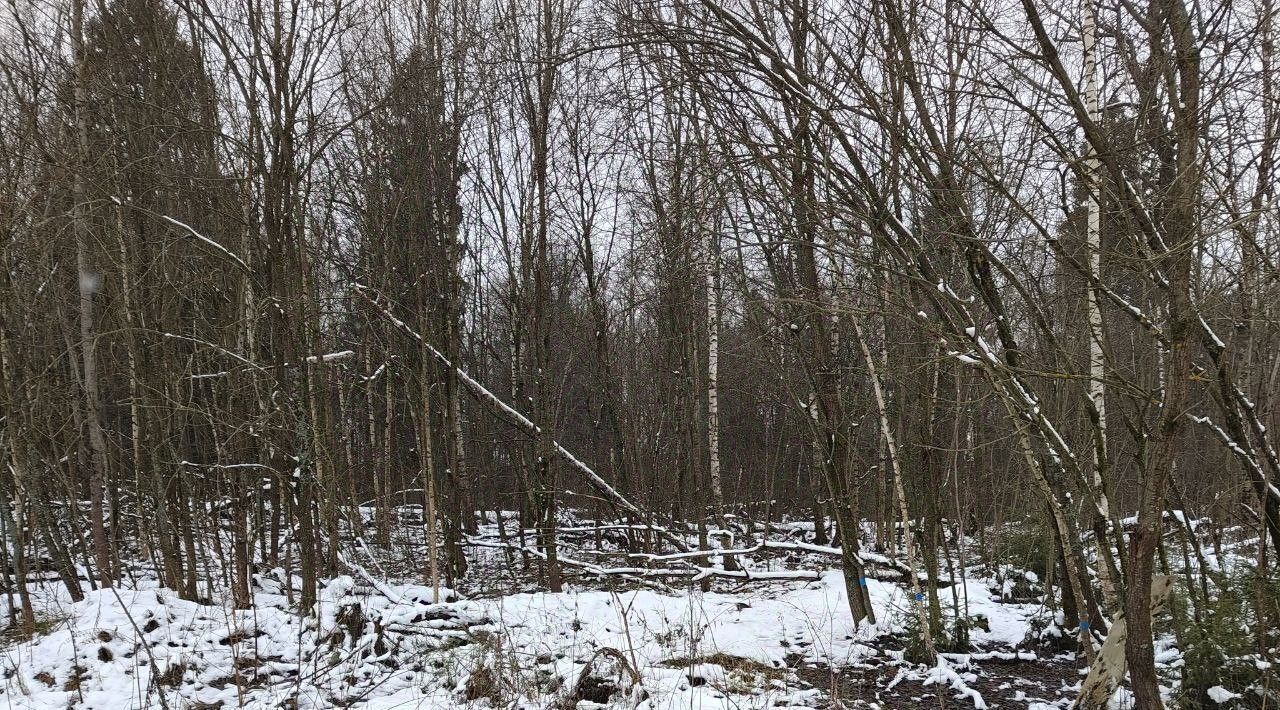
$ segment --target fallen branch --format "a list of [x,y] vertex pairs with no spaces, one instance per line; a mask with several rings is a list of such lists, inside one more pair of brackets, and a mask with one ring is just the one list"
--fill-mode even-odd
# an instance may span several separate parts
[[[801,542],[775,541],[766,540],[749,547],[727,548],[691,548],[680,552],[663,554],[636,552],[581,550],[580,554],[602,557],[617,557],[653,563],[687,562],[714,555],[743,556],[771,550],[814,553],[838,557],[843,556],[840,548]],[[559,559],[567,565],[588,569],[594,574],[622,573],[629,570],[640,576],[677,576],[701,579],[694,570],[711,570],[707,576],[761,579],[772,573],[755,572],[745,576],[716,568],[694,567],[687,569],[667,570],[633,567],[606,568],[601,565],[565,558],[562,553]],[[906,565],[883,555],[864,550],[858,557],[869,571],[866,576],[880,581],[897,582],[908,580],[910,572]],[[666,528],[637,525],[576,526],[555,528],[556,537],[564,535],[588,534],[599,531],[633,529],[669,533]],[[468,537],[468,545],[527,551],[542,557],[541,553],[532,548],[524,548],[493,540],[492,536],[477,535]],[[940,589],[955,584],[951,579],[941,578],[934,581]],[[921,582],[928,582],[927,574],[916,573]],[[525,529],[526,533],[538,532],[533,529]],[[642,575],[634,570],[643,570],[647,573]]]
[[[677,577],[697,581],[710,578],[729,578],[754,581],[802,580],[811,581],[820,579],[822,573],[810,570],[758,571],[740,570],[730,571],[719,568],[701,567],[690,564],[686,567],[677,568],[619,567],[607,567],[559,555],[557,561],[566,566],[578,568],[597,576],[617,576],[640,579],[656,577]],[[544,559],[546,554],[534,548],[468,538],[468,544],[478,547],[485,547],[525,552]],[[710,551],[699,551],[694,557],[705,555]]]
[[[883,570],[894,573],[898,576],[894,581],[908,578],[913,573],[908,566],[901,562],[880,554],[863,549],[857,556],[865,567],[878,567]],[[824,546],[803,542],[790,542],[764,541],[759,545],[767,549],[791,550],[823,554],[839,557],[843,554],[840,548]],[[938,587],[947,587],[954,583],[953,580],[940,578],[934,581]],[[917,577],[923,582],[928,581],[927,574],[916,572]],[[876,575],[868,574],[869,578],[882,579]]]

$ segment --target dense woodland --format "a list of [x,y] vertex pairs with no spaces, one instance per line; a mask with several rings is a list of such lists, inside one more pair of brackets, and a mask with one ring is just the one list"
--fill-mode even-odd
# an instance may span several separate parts
[[[1069,629],[1090,661],[1116,618],[1128,623],[1123,654],[1136,707],[1163,707],[1153,659],[1152,585],[1169,573],[1199,623],[1223,592],[1246,600],[1245,647],[1270,659],[1280,618],[1276,550],[1280,543],[1280,270],[1275,204],[1280,93],[1273,0],[1103,0],[1081,6],[1030,0],[332,0],[7,0],[0,11],[0,502],[6,623],[24,634],[38,628],[27,580],[53,574],[72,599],[149,574],[187,600],[229,595],[233,607],[250,607],[254,574],[279,566],[298,576],[296,610],[308,614],[325,579],[347,572],[365,548],[403,547],[413,574],[435,586],[463,586],[479,525],[496,520],[511,566],[554,592],[590,573],[561,550],[565,526],[589,518],[629,550],[678,554],[729,548],[781,519],[812,521],[810,545],[839,547],[852,618],[873,623],[866,566],[887,556],[910,578],[926,657],[956,623],[939,603],[939,576],[998,547],[1010,526],[1036,530]],[[1229,530],[1248,540],[1249,581],[1214,572],[1204,559]],[[744,575],[732,555],[696,557],[710,580]],[[420,544],[400,540],[404,508],[419,510]]]

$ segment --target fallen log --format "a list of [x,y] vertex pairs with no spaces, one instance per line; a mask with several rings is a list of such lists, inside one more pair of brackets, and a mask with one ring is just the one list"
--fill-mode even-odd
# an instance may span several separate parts
[[[866,577],[883,581],[899,581],[908,580],[912,572],[906,564],[883,555],[863,549],[857,556],[865,568],[874,569],[879,568],[883,573],[879,575],[868,573]],[[840,557],[843,553],[839,547],[831,547],[802,542],[763,541],[759,546],[768,549],[802,551]],[[934,581],[939,588],[946,588],[954,583],[952,579],[940,578]],[[927,583],[929,579],[924,573],[916,572],[919,581]]]
[[[596,576],[620,576],[636,580],[663,577],[677,577],[700,581],[707,578],[732,578],[746,581],[759,580],[815,580],[821,577],[821,572],[808,570],[760,571],[735,571],[695,565],[694,561],[716,555],[743,556],[770,550],[802,551],[840,557],[839,548],[803,543],[764,541],[750,547],[730,548],[701,548],[666,554],[580,550],[579,553],[601,557],[616,557],[652,563],[682,563],[681,567],[608,566],[564,556],[563,550],[557,559],[568,567],[574,567]],[[903,582],[909,573],[904,564],[875,553],[864,552],[861,559],[868,571],[867,578],[887,582]],[[523,552],[545,559],[544,553],[536,548],[498,541],[483,535],[468,536],[466,545]],[[574,532],[597,529],[590,527],[557,528],[557,534],[567,531]],[[939,588],[946,588],[954,584],[953,580],[943,578],[935,581]],[[918,573],[922,582],[928,581],[925,575]]]
[[[669,577],[685,578],[691,581],[699,581],[710,578],[728,578],[749,581],[775,581],[796,580],[813,581],[821,578],[821,572],[809,570],[762,571],[736,570],[731,571],[718,568],[697,566],[686,562],[684,567],[609,567],[567,557],[562,554],[557,556],[557,561],[565,566],[578,568],[596,576],[614,576],[637,579]],[[523,552],[545,559],[545,554],[536,548],[469,538],[468,545]],[[699,551],[690,555],[696,557],[719,551]]]

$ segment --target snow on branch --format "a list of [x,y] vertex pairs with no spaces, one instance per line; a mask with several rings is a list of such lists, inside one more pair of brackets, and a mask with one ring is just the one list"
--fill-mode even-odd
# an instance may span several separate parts
[[[1193,421],[1206,427],[1242,462],[1258,481],[1266,483],[1266,476],[1258,462],[1255,453],[1248,448],[1248,442],[1242,445],[1236,441],[1223,429],[1207,417],[1187,413],[1187,417]],[[1280,490],[1275,485],[1267,483],[1268,493],[1280,503]]]
[[191,226],[174,218],[164,215],[159,216],[165,222],[183,229],[195,238],[209,246],[238,265],[244,272],[251,272],[249,266],[238,256],[215,241],[201,234]]
[[[252,271],[246,262],[228,249],[209,237],[205,236],[188,224],[172,217],[157,213],[152,213],[161,220],[185,231],[193,237],[232,261],[244,271],[248,273]],[[119,206],[127,206],[133,209],[144,209],[132,204],[126,205],[120,198],[113,196],[110,201]]]
[[348,359],[354,356],[355,352],[351,350],[346,350],[337,352],[305,357],[306,362],[311,364],[320,363],[326,363]]
[[267,371],[264,367],[235,352],[224,347],[208,341],[192,337],[167,332],[162,334],[162,337],[172,339],[185,341],[211,348],[220,352],[240,362],[253,369],[261,371]]
[[[541,434],[541,429],[523,414],[502,400],[461,368],[454,365],[443,353],[428,342],[422,336],[380,304],[371,288],[356,283],[353,287],[356,294],[372,306],[380,315],[423,346],[441,365],[454,371],[473,397],[486,404],[497,413],[499,417],[534,439]],[[557,441],[551,441],[555,453],[572,468],[579,472],[596,490],[620,508],[647,521],[650,516],[611,486],[591,468]],[[650,528],[667,540],[680,551],[689,551],[688,545],[676,535],[662,529]]]
[[[799,580],[813,581],[821,578],[821,573],[813,570],[784,570],[778,571],[726,570],[722,568],[697,566],[682,557],[703,556],[722,551],[704,550],[682,556],[677,555],[684,566],[655,568],[622,566],[618,567],[607,567],[567,557],[561,554],[556,556],[558,563],[579,569],[596,576],[619,576],[631,578],[674,577],[698,581],[714,577],[738,579],[746,581],[776,581]],[[513,544],[469,538],[467,543],[474,546],[514,550],[543,558],[545,554],[533,547],[523,547]]]

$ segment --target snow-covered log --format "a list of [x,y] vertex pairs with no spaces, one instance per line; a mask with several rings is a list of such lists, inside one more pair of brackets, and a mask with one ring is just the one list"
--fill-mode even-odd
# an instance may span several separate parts
[[[572,558],[559,554],[556,561],[565,566],[577,568],[591,575],[603,577],[612,576],[638,579],[672,577],[699,581],[710,578],[726,578],[753,581],[818,580],[821,576],[821,572],[808,570],[755,571],[742,569],[736,570],[699,566],[683,558],[677,559],[684,564],[678,567],[605,566]],[[544,558],[544,553],[534,547],[522,547],[518,545],[471,538],[467,543],[474,546],[513,550]],[[707,550],[693,553],[697,557],[725,551]]]

